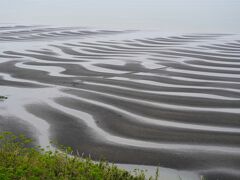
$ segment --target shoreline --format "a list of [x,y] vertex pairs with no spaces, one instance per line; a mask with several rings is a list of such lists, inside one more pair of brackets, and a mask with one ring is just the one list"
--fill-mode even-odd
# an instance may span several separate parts
[[200,176],[196,173],[188,171],[181,171],[169,168],[160,167],[154,166],[138,165],[130,164],[121,164],[115,163],[114,165],[118,166],[117,167],[125,169],[125,170],[133,172],[136,169],[143,170],[147,170],[145,171],[144,171],[147,178],[148,177],[155,176],[157,168],[159,169],[159,179],[168,180],[180,180],[178,179],[185,180],[199,180],[201,179]]

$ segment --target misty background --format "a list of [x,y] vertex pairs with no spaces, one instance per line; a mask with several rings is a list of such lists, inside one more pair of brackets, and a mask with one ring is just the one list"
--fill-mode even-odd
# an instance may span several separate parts
[[240,33],[240,0],[0,0],[0,25],[8,23],[27,25],[49,25],[72,26],[78,26],[102,28],[106,29],[111,28],[136,29],[158,29],[164,32],[207,32]]

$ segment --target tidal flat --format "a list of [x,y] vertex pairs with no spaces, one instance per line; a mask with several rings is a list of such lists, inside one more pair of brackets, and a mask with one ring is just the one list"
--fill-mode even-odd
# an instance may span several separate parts
[[80,153],[95,160],[104,159],[111,162],[128,165],[132,164],[139,167],[149,166],[169,168],[186,173],[192,177],[203,175],[208,179],[240,179],[240,137],[240,34],[202,34],[196,33],[180,34],[163,33],[158,31],[142,30],[106,30],[90,28],[76,27],[18,26],[0,26],[0,94],[5,100],[0,102],[0,131],[11,131],[17,133],[23,133],[32,138],[43,147],[52,146],[49,141],[53,140],[65,146],[69,146]]

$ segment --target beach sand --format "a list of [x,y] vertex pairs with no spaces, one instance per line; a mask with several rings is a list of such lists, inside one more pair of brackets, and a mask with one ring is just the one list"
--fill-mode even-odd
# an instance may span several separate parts
[[115,163],[128,164],[156,166],[175,169],[174,174],[178,174],[184,179],[191,177],[196,178],[203,174],[210,179],[239,179],[240,155],[240,121],[240,50],[239,35],[221,34],[169,34],[156,31],[105,31],[96,29],[68,28],[56,28],[36,26],[7,27],[0,29],[0,95],[7,96],[7,100],[0,102],[0,130],[26,134],[42,146],[47,146],[52,139],[60,144],[71,147],[86,157],[90,156],[95,160],[104,159]]

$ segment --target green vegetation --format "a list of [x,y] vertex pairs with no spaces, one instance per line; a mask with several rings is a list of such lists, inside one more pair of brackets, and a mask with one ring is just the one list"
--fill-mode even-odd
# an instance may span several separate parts
[[8,98],[4,96],[0,96],[0,100],[6,99]]
[[[89,159],[85,159],[80,157],[70,157],[68,154],[72,152],[71,148],[64,148],[64,153],[57,151],[47,151],[39,147],[30,147],[31,140],[22,135],[16,136],[9,132],[0,133],[0,180],[6,180],[19,179],[24,180],[28,179],[35,180],[40,180],[44,179],[53,180],[69,180],[67,179],[75,180],[103,180],[142,180],[146,179],[143,171],[138,171],[136,170],[134,175],[130,174],[128,171],[117,168],[115,165],[111,165],[106,162],[102,162],[96,163]],[[157,179],[158,173],[154,179]]]

